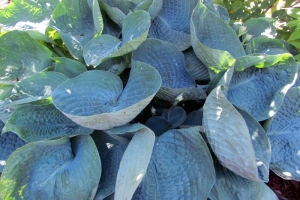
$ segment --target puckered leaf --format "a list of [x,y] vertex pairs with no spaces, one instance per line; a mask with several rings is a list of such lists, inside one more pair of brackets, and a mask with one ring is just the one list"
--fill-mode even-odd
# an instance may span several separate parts
[[126,54],[138,48],[139,45],[147,38],[148,32],[150,25],[150,17],[148,13],[144,11],[137,11],[128,15],[124,20],[122,28],[122,36],[123,42],[113,36],[109,35],[102,35],[94,38],[89,42],[87,44],[84,49],[84,58],[87,65],[91,65],[96,66],[109,58],[121,56]]
[[[18,148],[24,145],[26,143],[15,134],[11,132],[7,132],[1,135],[0,136],[0,171],[2,174],[3,169],[6,164],[6,162],[11,153],[12,153]],[[4,123],[2,122],[0,122],[0,129],[2,129],[4,125]]]
[[217,86],[209,95],[206,100],[203,111],[203,124],[205,128],[205,133],[212,149],[221,164],[235,173],[250,180],[259,181],[256,163],[256,159],[254,150],[247,125],[242,116],[226,98],[220,87],[222,86]]
[[15,110],[3,129],[3,132],[11,131],[19,135],[24,141],[30,142],[42,140],[55,138],[65,136],[73,136],[77,135],[92,134],[93,130],[81,126],[75,123],[63,114],[53,106],[53,103],[48,105],[39,105],[41,106],[29,105],[21,106]]
[[216,181],[209,196],[210,200],[228,200],[226,199],[235,200],[241,200],[239,199],[248,200],[258,199],[273,200],[277,200],[278,198],[274,192],[264,183],[255,181],[248,180],[235,174],[234,173],[218,164],[215,166],[216,172]]
[[184,55],[175,47],[171,44],[157,39],[148,39],[140,45],[139,48],[132,53],[132,61],[140,61],[148,64],[155,68],[159,73],[162,78],[162,86],[160,90],[157,95],[158,97],[166,100],[173,101],[180,94],[184,93],[184,100],[191,100],[205,98],[206,96],[205,92],[201,89],[196,88],[196,84],[194,79],[188,72],[185,65]]
[[90,128],[103,130],[126,124],[139,114],[140,112],[152,99],[161,86],[161,79],[159,73],[154,68],[144,63],[133,61],[129,79],[125,88],[123,89],[122,81],[118,76],[110,72],[99,70],[88,71],[72,79],[66,81],[55,90],[52,95],[54,105],[68,117],[80,125]]
[[101,160],[102,172],[100,181],[96,195],[94,200],[101,200],[112,194],[115,190],[115,187],[117,176],[118,171],[122,157],[129,142],[127,139],[121,137],[115,136],[111,137],[111,136],[102,131],[95,131],[91,136],[93,138],[99,152]]
[[120,163],[120,167],[118,171],[116,184],[115,189],[115,199],[131,199],[136,189],[139,185],[146,173],[150,160],[152,153],[153,147],[155,140],[155,136],[153,132],[145,126],[135,132],[133,137],[126,149]]
[[271,147],[270,142],[266,133],[262,126],[250,115],[246,112],[240,109],[236,108],[238,111],[243,117],[246,123],[251,137],[252,143],[255,153],[258,172],[258,174],[259,178],[265,182],[268,182],[269,178],[269,164],[271,157]]
[[252,54],[256,53],[272,55],[280,54],[289,53],[289,52],[283,43],[279,40],[271,38],[260,36],[251,40],[247,45],[245,50],[247,54]]
[[1,10],[0,15],[0,26],[8,30],[37,30],[43,33],[48,25],[53,11],[59,2],[59,0],[38,0],[34,1],[30,0],[14,0],[3,10]]
[[0,81],[12,83],[17,80],[22,80],[28,76],[36,73],[41,71],[50,66],[52,62],[51,57],[52,54],[50,50],[38,43],[33,39],[26,32],[12,31],[7,33],[0,37],[0,49],[1,53],[0,58]]
[[50,22],[51,27],[59,32],[62,39],[70,52],[75,59],[83,60],[83,48],[88,41],[92,39],[96,35],[101,34],[103,29],[103,23],[101,14],[99,6],[97,0],[92,0],[91,8],[87,0],[62,0],[55,9],[52,15],[52,18]]
[[[242,71],[234,73],[230,83],[230,87],[227,94],[227,97],[230,102],[236,106],[246,111],[258,121],[262,121],[271,117],[276,113],[280,106],[287,91],[292,85],[296,75],[297,69],[297,64],[290,54],[284,54],[280,55],[255,56],[252,61],[250,57],[245,60],[243,59],[247,57],[241,57],[241,62],[237,61],[235,69],[241,68],[239,66],[243,67],[250,66]],[[260,59],[267,59],[267,62],[261,62]],[[250,63],[254,60],[257,62]],[[249,67],[252,65],[257,65],[255,66]],[[279,60],[275,59],[279,57]]]
[[101,164],[99,155],[95,144],[90,136],[78,136],[70,140],[66,137],[56,140],[41,141],[28,144],[16,150],[9,158],[1,176],[0,185],[1,190],[0,199],[9,199],[13,198],[22,199],[93,199],[100,179],[101,171]]
[[[199,1],[198,5],[196,7],[193,12],[191,20],[191,31],[192,45],[195,52],[198,58],[208,67],[213,70],[217,73],[230,67],[233,63],[234,59],[246,55],[242,45],[233,29],[225,22],[220,18],[209,10],[206,6]],[[222,37],[219,36],[222,35]]]
[[54,70],[63,74],[69,78],[73,78],[87,71],[86,66],[81,63],[74,60],[69,59],[64,57],[57,57],[53,58],[54,62],[56,62],[52,65],[54,65]]
[[132,199],[191,199],[195,197],[206,200],[215,180],[215,174],[212,159],[208,148],[198,131],[198,127],[176,130],[171,130],[158,137],[155,143],[150,163],[145,176]]
[[280,108],[273,118],[270,119],[266,122],[265,127],[271,143],[272,151],[272,155],[270,164],[270,168],[277,174],[282,177],[286,179],[291,179],[295,180],[300,181],[300,160],[299,156],[300,146],[300,105],[299,101],[300,95],[300,87],[291,87],[287,93]]
[[175,46],[182,51],[186,49],[191,46],[190,31],[190,21],[191,15],[193,10],[197,4],[198,0],[192,0],[188,1],[184,0],[164,0],[162,8],[159,14],[153,21],[150,28],[149,33],[149,38],[155,38],[171,43]]
[[184,52],[185,62],[186,67],[188,71],[193,77],[196,80],[208,80],[210,79],[208,70],[206,66],[200,61],[194,52],[192,48],[191,48]]

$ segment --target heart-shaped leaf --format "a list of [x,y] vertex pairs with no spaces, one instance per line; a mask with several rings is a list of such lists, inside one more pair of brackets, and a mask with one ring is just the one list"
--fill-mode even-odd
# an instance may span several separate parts
[[282,177],[286,179],[291,179],[295,180],[300,181],[300,175],[299,171],[300,161],[299,154],[300,148],[300,114],[300,105],[299,101],[300,95],[300,87],[291,87],[285,97],[281,106],[275,116],[267,121],[265,125],[266,130],[270,140],[272,149],[272,154],[271,158],[270,167],[275,173]]
[[4,81],[9,83],[13,83],[14,81],[18,81],[22,80],[28,76],[32,75],[45,69],[50,66],[52,62],[51,57],[52,54],[50,50],[38,43],[27,34],[29,33],[16,31],[12,31],[7,33],[0,37],[0,49],[1,53],[0,58],[0,81]]
[[21,106],[15,110],[3,129],[3,132],[11,131],[17,134],[24,140],[28,142],[38,141],[42,140],[55,138],[65,136],[74,136],[78,135],[91,134],[93,130],[81,126],[75,123],[55,108],[53,104],[47,105],[39,105],[41,106],[29,105]]
[[256,159],[254,150],[247,125],[242,116],[226,98],[221,89],[223,87],[219,86],[208,95],[203,110],[203,124],[205,128],[205,133],[212,149],[221,164],[235,173],[250,180],[259,181],[256,163]]
[[150,163],[145,176],[139,187],[135,193],[132,199],[191,199],[195,197],[206,200],[215,180],[215,174],[212,159],[208,148],[205,141],[202,138],[198,131],[199,127],[194,127],[187,129],[171,130],[158,137],[155,143]]
[[155,68],[159,73],[162,78],[162,86],[160,90],[157,95],[160,98],[171,101],[174,101],[177,96],[184,93],[184,100],[189,100],[202,99],[206,97],[204,90],[196,88],[196,84],[194,79],[188,72],[185,65],[184,55],[175,47],[171,44],[157,39],[148,39],[140,45],[139,48],[132,53],[132,61],[140,61],[148,64]]
[[83,48],[88,41],[92,39],[96,35],[101,34],[103,29],[103,24],[102,17],[97,0],[92,0],[91,8],[88,1],[76,0],[62,0],[57,6],[52,14],[52,18],[50,22],[50,27],[58,31],[62,39],[70,52],[75,59],[83,60]]
[[103,130],[126,124],[139,114],[140,112],[152,99],[161,86],[161,79],[158,72],[153,68],[145,63],[137,62],[133,62],[130,74],[130,77],[124,90],[121,79],[113,73],[100,70],[95,70],[86,72],[72,79],[66,81],[57,88],[52,94],[53,101],[54,105],[68,117],[78,124],[89,128]]
[[103,61],[113,57],[116,57],[124,55],[134,50],[147,38],[148,32],[150,25],[150,17],[148,13],[144,11],[137,11],[128,15],[124,20],[122,28],[122,36],[123,42],[113,36],[109,35],[102,35],[94,38],[89,42],[87,44],[84,49],[84,58],[87,65],[91,65],[96,66],[103,62]]
[[95,144],[90,136],[78,136],[70,140],[66,137],[56,140],[49,140],[30,143],[16,150],[9,158],[1,176],[0,185],[1,190],[0,199],[9,199],[13,198],[22,199],[93,199],[100,179],[101,171],[101,164],[99,155]]

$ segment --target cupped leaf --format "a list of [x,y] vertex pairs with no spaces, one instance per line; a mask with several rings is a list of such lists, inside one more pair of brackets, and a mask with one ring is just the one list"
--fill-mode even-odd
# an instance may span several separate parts
[[62,0],[57,6],[52,14],[52,18],[50,22],[50,27],[58,31],[62,39],[70,52],[75,59],[83,60],[83,48],[88,41],[92,39],[96,35],[101,34],[103,29],[103,23],[101,14],[97,0],[93,0],[90,8],[88,0]]
[[99,70],[88,71],[72,79],[66,81],[57,88],[52,94],[53,101],[54,105],[68,117],[78,124],[89,128],[103,130],[126,124],[139,114],[140,112],[152,99],[161,86],[161,79],[159,74],[154,68],[144,63],[133,61],[129,79],[125,88],[123,89],[122,81],[118,76],[110,72]]
[[[3,10],[1,10],[0,15],[0,26],[7,30],[37,30],[43,34],[49,23],[50,18],[52,13],[59,2],[59,0],[38,0],[34,1],[28,0],[16,0],[11,2],[10,2],[8,6]],[[5,2],[0,2],[3,3]]]
[[172,128],[176,128],[182,124],[185,120],[186,118],[186,114],[185,110],[182,107],[176,106],[175,107],[171,107],[171,108],[164,111],[161,116],[167,120],[172,126]]
[[191,48],[184,52],[185,62],[186,67],[188,71],[193,77],[196,80],[202,81],[205,80],[210,80],[210,78],[209,73],[207,68],[198,58],[194,52],[192,48]]
[[269,119],[265,124],[265,127],[271,143],[272,151],[272,155],[270,164],[270,168],[277,174],[282,177],[286,179],[291,179],[295,180],[300,181],[300,160],[299,156],[300,146],[300,114],[300,105],[299,101],[300,95],[300,87],[291,87],[287,93],[280,108],[273,118]]
[[214,9],[218,12],[220,18],[228,24],[229,24],[230,21],[230,17],[228,12],[226,8],[218,4],[214,4],[212,5]]
[[227,99],[221,89],[223,87],[219,86],[210,93],[205,102],[203,110],[203,123],[208,141],[213,151],[222,165],[238,175],[253,181],[260,181],[257,170],[255,153],[247,125],[242,116]]
[[16,150],[9,158],[2,174],[0,182],[1,191],[0,196],[1,199],[62,199],[93,199],[100,179],[101,171],[101,164],[99,155],[95,144],[90,136],[78,136],[70,140],[66,137],[56,140],[50,140],[30,143]]
[[214,200],[228,200],[226,199],[235,200],[241,200],[239,199],[248,200],[258,199],[273,200],[277,200],[278,198],[274,192],[264,183],[255,181],[252,181],[239,176],[227,169],[218,164],[215,165],[216,175],[216,181],[209,196],[209,199]]
[[14,87],[14,85],[12,84],[4,84],[6,83],[2,84],[0,82],[0,100],[2,101],[4,100],[11,95],[12,91]]
[[73,78],[87,71],[86,66],[81,63],[74,60],[69,59],[64,57],[54,57],[53,59],[54,61],[54,65],[53,63],[54,69],[55,71],[63,74],[69,78]]
[[247,20],[244,24],[243,26],[245,27],[246,33],[247,34],[242,37],[247,37],[252,39],[259,36],[264,36],[270,38],[275,38],[277,34],[275,25],[274,24],[274,19],[270,18],[262,17],[258,17],[260,18],[255,18]]
[[175,46],[181,51],[185,50],[191,46],[190,31],[190,21],[191,15],[193,10],[197,4],[198,0],[185,1],[187,0],[164,0],[163,3],[162,8],[159,14],[153,21],[150,28],[149,33],[149,38],[155,38],[171,43]]
[[234,71],[235,67],[233,66],[231,67],[225,71],[219,72],[221,73],[216,74],[209,84],[207,89],[207,93],[209,93],[215,88],[219,86],[223,87],[222,88],[223,93],[226,95],[228,91],[229,87]]
[[73,136],[77,135],[92,134],[93,130],[81,126],[75,123],[58,110],[57,110],[53,104],[47,105],[39,105],[41,106],[29,105],[21,106],[15,110],[3,129],[3,132],[11,131],[17,134],[25,141],[30,142],[42,140],[55,138],[65,136]]
[[157,39],[148,39],[140,45],[139,48],[132,53],[132,61],[140,61],[148,64],[155,68],[159,73],[162,79],[162,86],[160,90],[157,95],[160,98],[171,101],[174,101],[177,96],[184,93],[184,100],[192,100],[199,99],[207,97],[206,96],[205,92],[201,89],[196,88],[196,84],[194,79],[188,72],[185,65],[184,55],[175,47],[171,44]]
[[132,199],[191,199],[196,197],[200,199],[207,199],[215,180],[215,174],[211,155],[207,146],[198,131],[198,127],[194,127],[187,129],[171,130],[158,137],[155,143],[150,163],[145,176],[139,187],[135,193]]
[[101,159],[101,163],[102,169],[101,177],[97,192],[94,200],[101,200],[114,193],[118,170],[120,165],[120,162],[122,158],[126,148],[129,142],[127,139],[121,137],[115,136],[111,137],[111,136],[102,131],[96,131],[91,135],[96,145]]
[[[2,174],[3,169],[6,164],[6,162],[10,155],[18,148],[24,145],[25,145],[25,141],[23,141],[20,137],[15,134],[11,132],[7,132],[1,135],[0,136],[0,171]],[[4,124],[3,122],[0,122],[1,129],[3,128]]]
[[115,199],[131,199],[133,195],[146,173],[150,160],[155,140],[155,135],[148,127],[144,127],[141,129],[136,131],[133,137],[127,147],[120,163],[120,167],[118,171],[116,184],[115,189]]
[[203,116],[203,111],[201,110],[195,110],[188,114],[187,115],[186,119],[180,127],[197,126],[202,126]]
[[127,57],[127,55],[124,56],[116,57],[111,58],[107,60],[106,60],[96,67],[96,69],[108,71],[113,73],[119,75],[128,67],[129,63]]
[[270,142],[266,133],[262,126],[250,115],[246,112],[240,109],[236,108],[238,111],[243,117],[246,123],[251,137],[252,143],[255,153],[258,172],[258,174],[259,178],[265,182],[268,182],[269,178],[269,165],[271,157],[271,147]]
[[124,55],[138,48],[141,43],[147,39],[148,32],[150,25],[150,17],[148,12],[142,11],[137,11],[128,15],[124,20],[122,28],[122,36],[123,42],[113,36],[109,35],[102,35],[94,38],[89,42],[87,44],[84,49],[84,58],[87,65],[91,65],[96,66],[103,62],[103,61],[113,57],[116,57]]
[[[191,31],[192,45],[195,52],[197,56],[206,66],[212,70],[217,73],[221,71],[225,70],[230,67],[234,63],[234,59],[246,55],[242,45],[233,29],[225,22],[220,18],[209,10],[206,6],[199,1],[198,5],[196,7],[193,12],[191,20]],[[219,36],[222,35],[222,37]]]
[[[242,68],[246,66],[257,65],[255,66],[249,67],[242,71],[238,71],[234,73],[230,83],[230,87],[227,94],[227,97],[230,102],[236,106],[244,110],[254,117],[258,122],[272,117],[277,111],[281,105],[284,97],[289,88],[293,85],[297,71],[297,64],[294,60],[291,55],[287,54],[281,55],[260,56],[253,58],[259,60],[251,64],[252,60],[251,57],[248,61],[243,59],[247,57],[241,57],[241,62],[236,61],[235,69],[240,68],[238,64],[239,63]],[[260,62],[259,59],[267,59],[267,61]]]
[[247,45],[245,50],[247,54],[252,54],[256,53],[272,55],[280,54],[289,53],[289,52],[283,43],[279,40],[271,38],[260,36],[251,40]]
[[[106,13],[112,21],[116,23],[117,25],[122,26],[122,24],[124,20],[129,12],[129,4],[128,6],[129,1],[121,1],[107,0],[101,0],[100,3],[101,7],[104,9]],[[123,6],[123,10],[122,8]]]
[[28,76],[36,73],[42,71],[52,65],[51,56],[52,54],[50,50],[38,43],[33,39],[26,32],[12,31],[7,33],[0,37],[0,48],[1,52],[0,59],[0,81],[4,81],[9,83],[13,83],[14,81],[18,81],[22,80]]

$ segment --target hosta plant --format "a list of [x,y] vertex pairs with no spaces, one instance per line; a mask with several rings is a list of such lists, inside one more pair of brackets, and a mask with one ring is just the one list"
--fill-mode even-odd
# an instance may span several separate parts
[[2,131],[0,138],[0,199],[204,199],[277,199],[276,195],[267,185],[270,169],[283,178],[300,181],[300,116],[298,66],[293,54],[286,42],[276,39],[276,31],[271,19],[263,18],[250,19],[239,26],[229,24],[230,20],[227,9],[211,1],[193,0],[66,0],[57,1],[37,0],[14,0],[0,14],[0,115]]

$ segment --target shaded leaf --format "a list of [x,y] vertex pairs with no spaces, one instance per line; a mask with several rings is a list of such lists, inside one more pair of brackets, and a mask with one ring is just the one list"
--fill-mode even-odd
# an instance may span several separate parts
[[251,40],[247,45],[245,50],[247,54],[252,54],[256,53],[272,55],[288,53],[288,51],[283,43],[279,40],[261,36],[260,36]]
[[171,108],[164,111],[161,116],[167,120],[172,126],[172,128],[176,128],[182,124],[185,120],[186,118],[186,114],[185,110],[182,107],[176,106],[175,107],[171,107]]
[[149,128],[154,132],[156,136],[160,136],[161,135],[167,131],[171,129],[172,129],[172,125],[164,118],[159,116],[152,116],[154,117],[150,117],[146,122],[145,125]]
[[54,69],[55,71],[63,74],[69,78],[73,78],[87,71],[86,66],[81,63],[74,60],[69,59],[64,57],[54,57],[53,59],[54,61],[54,65],[53,63]]

